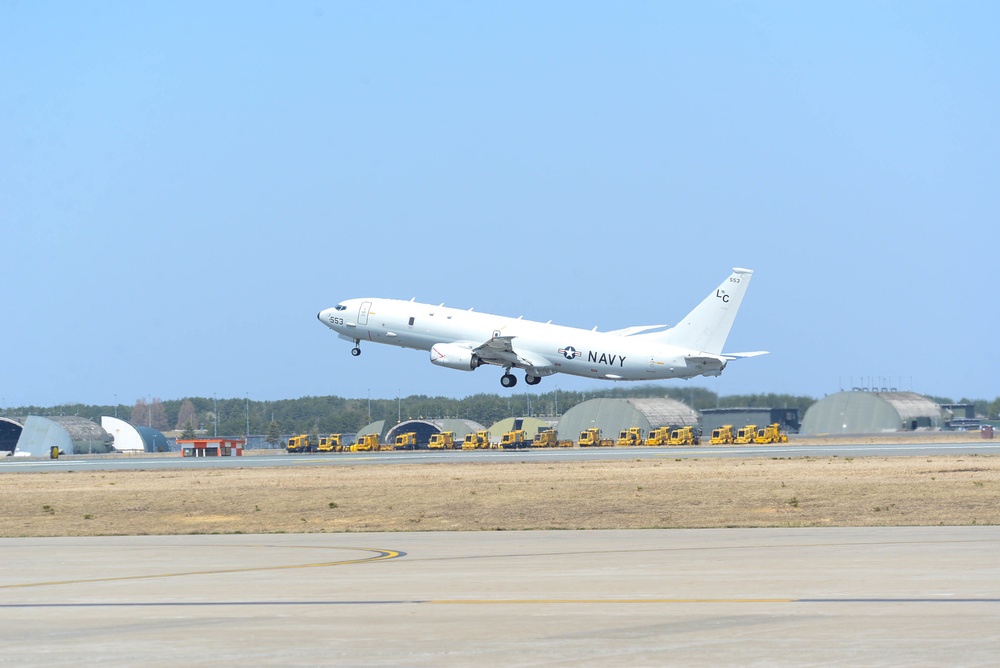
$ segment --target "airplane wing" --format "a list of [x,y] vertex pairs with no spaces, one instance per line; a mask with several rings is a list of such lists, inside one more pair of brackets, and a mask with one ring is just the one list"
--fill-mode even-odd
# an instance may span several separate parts
[[521,368],[537,376],[547,376],[555,373],[553,365],[544,358],[528,351],[516,351],[513,346],[514,336],[502,336],[493,338],[471,350],[485,363],[500,366]]

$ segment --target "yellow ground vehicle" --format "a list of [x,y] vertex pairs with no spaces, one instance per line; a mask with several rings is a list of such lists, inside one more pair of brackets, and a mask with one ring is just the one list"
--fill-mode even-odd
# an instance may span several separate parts
[[700,437],[690,425],[673,429],[668,440],[668,445],[700,445]]
[[732,444],[734,440],[733,428],[732,425],[724,425],[719,428],[713,430],[710,440],[710,444]]
[[632,427],[620,431],[616,446],[620,447],[637,446],[641,446],[645,444],[643,436],[643,428]]
[[536,447],[540,448],[549,447],[574,447],[574,442],[571,440],[558,440],[556,429],[547,429],[542,431],[537,432],[531,443],[531,447]]
[[371,452],[380,450],[380,443],[379,434],[375,433],[361,435],[357,442],[350,446],[349,451],[352,452]]
[[504,449],[517,449],[530,447],[530,443],[526,437],[526,433],[524,429],[519,429],[506,432],[501,436],[500,447]]
[[432,433],[428,446],[429,449],[454,449],[456,446],[454,439],[454,432],[450,431],[445,431],[433,434]]
[[736,444],[752,444],[756,442],[757,426],[755,425],[747,425],[737,430],[736,436],[732,442]]
[[394,449],[399,450],[404,449],[408,449],[412,450],[417,448],[417,436],[416,432],[406,432],[396,436],[394,445]]
[[646,439],[646,446],[663,446],[668,444],[671,428],[669,427],[659,427],[657,428],[651,429]]
[[580,447],[605,447],[614,445],[613,439],[603,439],[600,428],[590,428],[581,432],[579,441]]
[[320,437],[318,446],[316,451],[321,453],[338,452],[342,452],[344,448],[342,444],[342,435],[338,433],[324,437]]
[[788,436],[780,431],[780,425],[776,422],[769,425],[758,429],[755,438],[755,443],[761,444],[788,443]]
[[301,434],[299,435],[290,437],[287,444],[287,452],[292,453],[304,453],[311,452],[311,448],[308,434]]
[[548,429],[543,431],[538,431],[535,435],[531,443],[531,447],[536,447],[540,448],[557,446],[557,435],[555,430],[551,429]]
[[483,430],[473,433],[467,434],[462,445],[462,450],[481,449],[488,449],[491,447],[490,440],[490,435],[488,431],[481,431]]

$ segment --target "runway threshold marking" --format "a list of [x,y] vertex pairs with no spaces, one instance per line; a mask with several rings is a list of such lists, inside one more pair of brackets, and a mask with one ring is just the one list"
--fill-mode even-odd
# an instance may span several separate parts
[[374,552],[374,556],[326,562],[299,564],[222,569],[124,576],[101,578],[52,581],[0,585],[0,590],[52,586],[78,584],[101,583],[207,575],[216,575],[265,571],[294,570],[298,569],[321,568],[384,561],[401,557],[407,554],[401,551],[367,548],[337,547],[336,550],[347,550],[365,552]]

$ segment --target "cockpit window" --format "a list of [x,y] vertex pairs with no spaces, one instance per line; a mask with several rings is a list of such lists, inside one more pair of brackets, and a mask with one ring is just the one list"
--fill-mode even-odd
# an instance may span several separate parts
[[340,311],[346,310],[347,308],[346,306],[342,304],[338,304],[335,308],[335,310]]

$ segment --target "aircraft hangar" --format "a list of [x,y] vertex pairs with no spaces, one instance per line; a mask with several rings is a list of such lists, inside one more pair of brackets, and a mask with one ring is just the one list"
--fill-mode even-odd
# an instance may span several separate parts
[[17,420],[12,418],[0,417],[0,457],[5,453],[13,453],[23,429],[23,422]]
[[99,425],[85,418],[76,416],[28,416],[25,420],[14,452],[15,456],[48,456],[52,447],[59,447],[60,454],[105,453],[113,451],[113,437]]
[[556,420],[547,421],[543,419],[532,417],[510,417],[499,421],[490,426],[489,431],[493,440],[498,441],[504,433],[519,429],[526,431],[526,438],[530,440],[540,431],[555,428],[557,424]]
[[[390,428],[380,440],[384,443],[393,443],[398,435],[408,432],[415,432],[417,436],[417,442],[422,448],[430,441],[430,437],[434,434],[446,431],[452,431],[456,441],[462,441],[467,434],[485,429],[482,425],[471,420],[446,418],[442,419],[416,419],[404,421]],[[358,434],[373,432],[367,427]]]
[[697,426],[699,421],[699,413],[682,402],[667,398],[627,399],[599,398],[589,400],[576,405],[565,413],[559,421],[557,429],[559,439],[577,440],[581,432],[587,429],[596,427],[600,429],[605,437],[615,437],[622,430],[632,427],[640,427],[647,433],[654,428],[668,426]]
[[164,435],[157,430],[149,427],[134,425],[124,420],[109,416],[101,416],[101,427],[114,437],[114,450],[125,452],[169,452],[169,445]]
[[802,421],[800,433],[809,435],[832,434],[857,434],[902,431],[911,431],[919,429],[939,429],[944,425],[945,416],[940,406],[924,396],[911,392],[882,392],[846,391],[830,395],[818,401],[808,408]]

